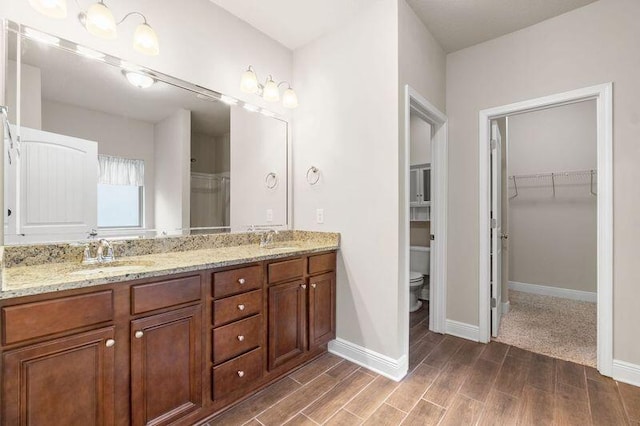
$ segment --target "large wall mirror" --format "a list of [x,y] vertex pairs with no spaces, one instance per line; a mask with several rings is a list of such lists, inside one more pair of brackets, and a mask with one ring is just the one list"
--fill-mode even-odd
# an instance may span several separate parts
[[192,84],[143,68],[11,22],[5,24],[6,58],[5,80],[8,127],[5,132],[4,149],[5,244],[22,244],[81,240],[96,234],[101,237],[148,237],[248,230],[251,225],[288,227],[288,123],[281,117],[268,111]]

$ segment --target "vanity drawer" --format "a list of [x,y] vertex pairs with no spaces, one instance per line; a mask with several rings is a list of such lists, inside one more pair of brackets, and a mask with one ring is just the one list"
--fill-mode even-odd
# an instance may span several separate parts
[[258,265],[246,267],[214,273],[212,287],[213,297],[218,298],[251,290],[257,289],[262,287],[262,267]]
[[213,399],[220,399],[226,395],[252,384],[262,376],[263,366],[263,361],[262,348],[259,348],[213,368]]
[[6,307],[2,308],[2,321],[3,341],[5,345],[89,326],[113,320],[114,314],[112,290],[98,292]]
[[133,286],[131,289],[131,310],[132,314],[138,314],[164,308],[200,300],[201,296],[201,284],[200,275],[187,277],[156,282],[152,283]]
[[258,315],[253,317],[235,322],[228,325],[213,329],[213,360],[214,364],[220,363],[240,354],[257,347],[261,345],[262,323],[262,316]]
[[311,256],[309,257],[308,268],[308,272],[310,275],[322,273],[335,270],[336,266],[336,254],[337,253],[333,252],[329,253]]
[[226,298],[217,300],[213,302],[213,325],[218,326],[250,316],[261,312],[263,303],[262,289],[257,290]]
[[304,268],[304,259],[300,258],[296,259],[272,263],[268,265],[268,279],[269,283],[274,283],[292,280],[300,278],[303,276]]

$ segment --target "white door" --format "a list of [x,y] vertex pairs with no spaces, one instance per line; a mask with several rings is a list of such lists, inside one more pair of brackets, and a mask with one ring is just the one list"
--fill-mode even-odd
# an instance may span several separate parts
[[501,194],[502,164],[501,160],[502,154],[502,143],[500,131],[496,122],[492,122],[491,127],[491,299],[492,336],[497,337],[502,313],[501,306],[501,291],[502,281],[501,277],[502,265],[501,208]]
[[6,200],[15,205],[10,221],[15,220],[16,235],[7,235],[7,239],[12,243],[57,241],[61,238],[68,239],[85,238],[90,230],[97,227],[97,180],[98,176],[97,143],[90,141],[49,132],[22,127],[20,131],[21,142],[19,155],[10,167],[16,181],[16,194],[14,200]]

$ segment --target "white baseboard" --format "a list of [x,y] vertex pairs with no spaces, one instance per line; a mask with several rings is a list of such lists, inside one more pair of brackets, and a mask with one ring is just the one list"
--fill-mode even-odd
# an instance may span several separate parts
[[507,314],[510,310],[510,301],[506,301],[508,302],[502,302],[502,315],[503,315]]
[[396,360],[387,356],[342,339],[338,338],[328,343],[328,351],[331,353],[346,359],[357,364],[395,381],[400,381],[407,374],[408,368],[408,361],[406,355]]
[[479,327],[477,326],[452,320],[446,319],[446,334],[448,334],[470,340],[478,342],[479,340]]
[[634,364],[624,361],[614,359],[613,361],[612,376],[615,380],[626,383],[636,386],[640,386],[640,365]]
[[542,285],[509,281],[509,289],[512,290],[535,294],[549,296],[564,298],[574,300],[591,302],[596,303],[597,299],[597,292],[589,292]]

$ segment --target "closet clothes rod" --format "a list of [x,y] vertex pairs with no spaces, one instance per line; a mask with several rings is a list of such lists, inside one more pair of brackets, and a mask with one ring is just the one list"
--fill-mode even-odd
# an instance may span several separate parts
[[510,200],[515,198],[519,195],[518,190],[518,180],[545,179],[550,179],[552,184],[553,196],[556,195],[555,187],[556,179],[589,177],[590,189],[590,193],[596,197],[598,193],[594,190],[595,180],[597,174],[597,170],[577,170],[575,171],[547,172],[546,173],[515,175],[510,176],[507,178],[513,180],[515,192],[515,194],[509,197]]

